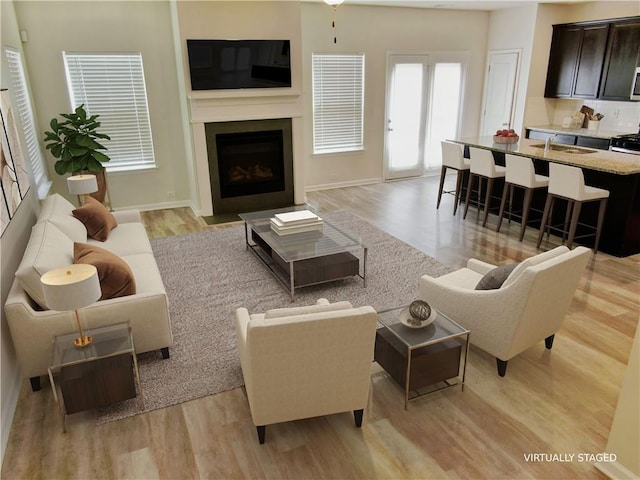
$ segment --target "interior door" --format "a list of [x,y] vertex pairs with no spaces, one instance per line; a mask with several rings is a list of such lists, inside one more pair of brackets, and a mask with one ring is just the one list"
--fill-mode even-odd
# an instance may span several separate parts
[[425,138],[427,77],[428,55],[414,55],[392,54],[389,57],[387,77],[387,107],[385,141],[385,179],[388,180],[422,175]]
[[513,124],[513,116],[516,87],[519,65],[519,51],[494,51],[489,53],[485,86],[481,135],[486,136],[495,134],[496,129],[511,128]]

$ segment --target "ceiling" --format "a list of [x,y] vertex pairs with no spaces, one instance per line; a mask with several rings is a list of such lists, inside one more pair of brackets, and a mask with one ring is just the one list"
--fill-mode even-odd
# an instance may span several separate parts
[[[572,3],[583,3],[588,0],[485,0],[438,0],[434,1],[428,0],[343,0],[349,4],[402,7],[425,8],[457,9],[464,10],[493,10],[518,6],[541,3],[571,4]],[[322,1],[320,0],[305,0],[308,1]]]

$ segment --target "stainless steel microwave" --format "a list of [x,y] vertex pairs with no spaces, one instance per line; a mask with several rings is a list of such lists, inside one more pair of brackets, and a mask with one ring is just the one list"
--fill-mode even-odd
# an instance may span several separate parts
[[632,100],[639,100],[640,102],[640,67],[635,68],[635,72],[632,84],[632,88],[630,98]]

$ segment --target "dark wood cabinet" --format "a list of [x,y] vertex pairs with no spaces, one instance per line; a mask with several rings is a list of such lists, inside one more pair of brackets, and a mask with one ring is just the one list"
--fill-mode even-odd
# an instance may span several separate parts
[[606,100],[629,101],[636,66],[640,65],[640,18],[630,21],[616,22],[611,25],[604,72],[599,94],[599,98]]
[[554,25],[545,90],[545,97],[556,98],[572,98],[593,99],[598,98],[606,100],[629,101],[633,74],[639,61],[640,49],[640,17],[594,22]]
[[540,140],[545,141],[549,138],[555,135],[553,142],[557,144],[574,145],[576,144],[577,137],[576,135],[562,134],[557,134],[546,132],[534,130],[526,129],[526,138],[534,140]]

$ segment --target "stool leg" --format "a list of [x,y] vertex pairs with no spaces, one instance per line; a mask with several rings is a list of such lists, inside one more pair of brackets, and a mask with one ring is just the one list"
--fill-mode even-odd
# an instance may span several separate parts
[[467,190],[465,202],[465,207],[463,217],[463,219],[465,219],[467,215],[469,207],[471,196],[471,192],[475,178],[475,175],[472,173],[470,173],[468,182],[467,186]]
[[531,206],[533,194],[533,189],[529,188],[525,188],[525,192],[523,206],[523,210],[521,222],[522,221],[519,241],[523,241],[524,234],[527,226],[528,218]]
[[509,224],[511,223],[512,215],[513,197],[515,189],[515,186],[512,186],[509,197],[509,216],[508,218]]
[[509,194],[509,190],[513,188],[511,184],[509,183],[505,183],[505,184],[501,201],[498,221],[496,229],[496,232],[499,232],[500,230],[503,219],[506,202],[507,197]]
[[494,179],[492,178],[488,178],[487,181],[487,190],[485,198],[484,215],[483,223],[482,226],[485,227],[487,222],[490,206],[491,194],[493,189]]
[[462,190],[463,183],[464,177],[464,171],[462,170],[458,170],[457,173],[456,189],[455,196],[455,201],[453,213],[454,217],[457,211],[458,204],[460,203],[460,198]]
[[567,209],[565,213],[565,217],[563,226],[562,239],[563,244],[565,240],[566,239],[566,235],[569,230],[569,224],[572,210],[576,203],[572,200],[568,199]]
[[553,197],[551,194],[548,194],[546,200],[540,227],[537,243],[537,248],[540,248],[545,229],[548,221],[552,203]]
[[603,198],[600,202],[596,232],[595,242],[594,247],[594,253],[597,253],[600,237],[601,232],[604,219],[605,212],[607,204],[608,198]]
[[577,201],[573,201],[573,213],[571,219],[571,223],[569,231],[569,234],[567,242],[567,247],[570,248],[572,247],[573,241],[577,227],[579,217],[582,205],[582,202]]
[[441,201],[445,179],[447,168],[444,164],[441,168],[441,173],[439,187],[438,195],[437,200],[437,204],[436,208],[438,209]]

